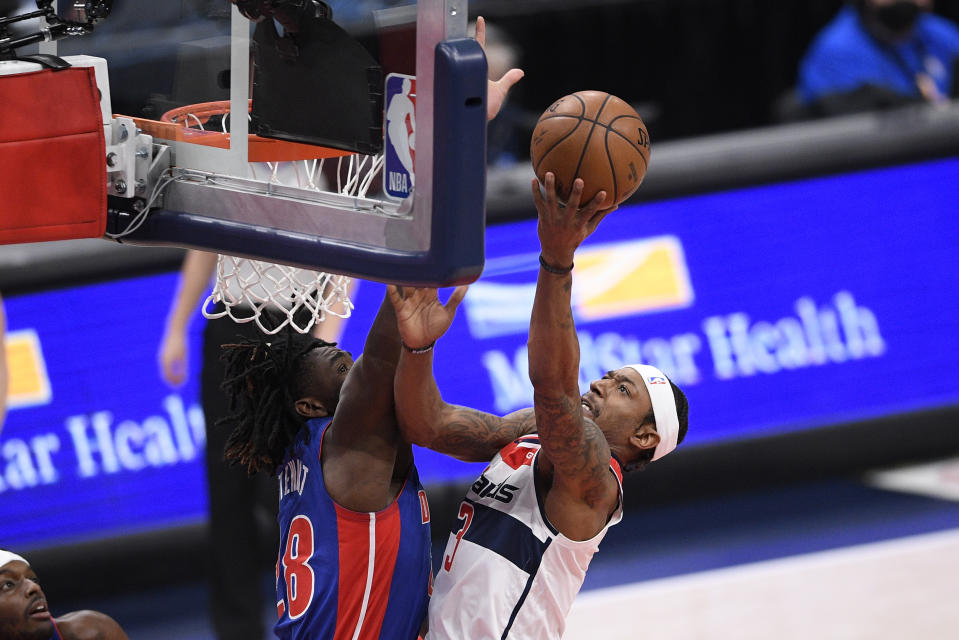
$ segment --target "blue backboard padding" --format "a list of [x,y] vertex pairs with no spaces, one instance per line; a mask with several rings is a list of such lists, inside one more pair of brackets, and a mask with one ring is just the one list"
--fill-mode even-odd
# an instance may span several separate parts
[[429,259],[432,264],[412,265],[404,279],[423,279],[418,273],[444,274],[440,281],[461,283],[474,281],[482,272],[485,254],[486,130],[487,62],[481,48],[474,39],[462,39],[439,44],[436,50],[435,85],[448,88],[434,95],[434,148],[432,244]]
[[[690,430],[684,447],[785,433],[959,403],[959,270],[956,265],[959,158],[624,207],[608,217],[578,252],[573,292],[584,383],[619,365],[640,360],[661,365],[686,391],[690,404]],[[32,357],[46,374],[50,392],[10,408],[0,440],[0,548],[26,549],[204,521],[206,505],[197,379],[201,317],[192,322],[191,376],[185,387],[170,390],[159,378],[155,357],[177,279],[173,273],[7,297],[8,338],[36,345]],[[487,229],[487,271],[470,289],[449,332],[437,344],[433,366],[445,400],[501,415],[532,403],[525,369],[529,304],[538,269],[535,220],[528,220]],[[340,344],[357,355],[384,293],[383,285],[363,282],[353,296],[356,305]],[[417,449],[416,464],[427,485],[471,478],[482,468]],[[633,259],[642,252],[671,258],[686,271],[669,300],[643,298],[645,285],[671,279],[654,260]],[[795,331],[794,341],[773,360],[760,356],[784,331]],[[816,360],[813,326],[819,330],[823,359]],[[604,290],[614,293],[619,305],[604,306]],[[811,325],[801,314],[815,308],[818,319]],[[598,280],[588,270],[606,269]]]

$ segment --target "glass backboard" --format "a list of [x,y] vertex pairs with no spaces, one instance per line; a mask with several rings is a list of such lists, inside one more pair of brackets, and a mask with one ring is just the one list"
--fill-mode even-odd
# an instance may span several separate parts
[[131,118],[131,132],[152,136],[152,149],[136,148],[137,156],[158,166],[143,185],[112,182],[108,233],[124,243],[177,245],[390,282],[444,285],[473,281],[482,272],[485,200],[486,62],[480,46],[467,36],[469,16],[467,0],[346,0],[243,3],[246,15],[227,0],[185,0],[178,2],[118,0],[92,34],[40,46],[49,53],[103,57],[108,61],[112,113]]

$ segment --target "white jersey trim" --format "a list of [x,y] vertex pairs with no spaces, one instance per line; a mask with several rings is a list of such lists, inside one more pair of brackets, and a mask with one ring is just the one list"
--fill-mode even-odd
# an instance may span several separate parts
[[356,628],[351,640],[358,640],[364,623],[369,601],[373,580],[375,565],[376,535],[376,518],[375,513],[370,513],[368,566],[367,579],[361,608],[358,619]]

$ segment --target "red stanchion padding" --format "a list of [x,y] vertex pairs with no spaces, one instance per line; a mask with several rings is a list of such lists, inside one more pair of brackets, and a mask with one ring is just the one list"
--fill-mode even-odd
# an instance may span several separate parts
[[94,68],[71,68],[60,71],[45,70],[15,75],[0,76],[0,245],[103,236],[106,224],[107,196],[104,132]]

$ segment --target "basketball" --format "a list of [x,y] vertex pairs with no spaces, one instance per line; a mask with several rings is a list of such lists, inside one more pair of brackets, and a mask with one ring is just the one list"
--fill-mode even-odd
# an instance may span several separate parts
[[635,110],[623,100],[607,93],[598,91],[580,91],[557,100],[539,118],[531,140],[530,156],[536,177],[544,184],[547,171],[555,175],[557,195],[564,201],[568,199],[575,179],[580,177],[585,183],[581,204],[586,204],[600,191],[606,191],[607,197],[603,208],[608,208],[621,203],[634,193],[641,183],[647,171],[650,149],[648,132],[642,120]]

